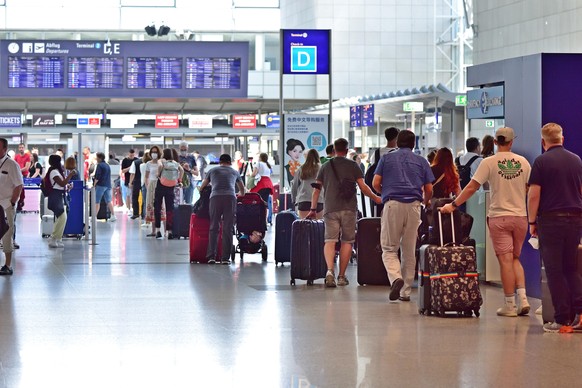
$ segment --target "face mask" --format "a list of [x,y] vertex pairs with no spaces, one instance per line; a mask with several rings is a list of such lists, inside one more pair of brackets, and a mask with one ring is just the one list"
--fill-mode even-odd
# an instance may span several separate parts
[[187,151],[180,151],[180,154],[183,156],[187,156]]
[[156,153],[152,153],[151,156],[153,160],[154,158],[154,160],[158,158],[158,154]]

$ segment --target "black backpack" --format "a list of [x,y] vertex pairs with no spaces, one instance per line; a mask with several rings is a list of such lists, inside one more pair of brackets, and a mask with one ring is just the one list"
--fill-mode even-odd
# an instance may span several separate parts
[[373,189],[372,184],[374,176],[374,174],[380,159],[380,150],[379,148],[375,150],[374,155],[374,163],[368,167],[368,168],[365,174],[364,179],[365,183],[377,194],[375,190]]
[[210,218],[209,210],[210,196],[212,191],[212,187],[208,184],[200,193],[200,197],[196,203],[193,206],[192,212],[196,214],[199,218],[203,218],[207,219]]
[[468,185],[471,180],[471,166],[474,161],[480,156],[475,154],[465,165],[460,165],[460,157],[455,158],[455,163],[457,167],[459,175],[459,178],[461,189]]

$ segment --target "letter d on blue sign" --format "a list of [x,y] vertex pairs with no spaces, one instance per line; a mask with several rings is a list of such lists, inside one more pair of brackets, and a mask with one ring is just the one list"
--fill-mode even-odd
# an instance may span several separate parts
[[317,46],[291,46],[291,72],[317,72]]

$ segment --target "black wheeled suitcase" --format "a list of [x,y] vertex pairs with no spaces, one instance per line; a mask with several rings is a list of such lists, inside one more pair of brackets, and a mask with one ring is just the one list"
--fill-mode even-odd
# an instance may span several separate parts
[[[483,301],[480,293],[475,251],[473,247],[455,244],[455,218],[451,216],[451,223],[453,243],[439,246],[431,245],[423,248],[424,260],[428,260],[430,276],[430,309],[427,313],[433,312],[439,316],[444,316],[448,311],[465,316],[480,315],[479,311]],[[443,241],[443,229],[442,216],[439,211],[438,222],[441,227],[440,240]]]
[[188,238],[190,231],[190,223],[191,215],[193,211],[193,206],[188,204],[183,204],[175,207],[173,215],[172,224],[172,233],[174,238]]
[[306,280],[308,285],[312,285],[314,280],[326,277],[327,267],[324,256],[324,224],[323,220],[302,219],[293,221],[291,237],[292,241],[291,248],[291,266],[290,270],[291,278],[290,284],[295,285],[295,279]]
[[426,249],[432,245],[425,244],[420,247],[419,251],[418,272],[418,310],[419,314],[431,315],[431,298],[430,275],[429,263]]
[[357,233],[356,237],[357,255],[357,280],[359,285],[389,285],[388,276],[382,258],[382,249],[380,241],[381,221],[380,217],[370,217],[368,218],[361,218],[357,223]]
[[293,222],[297,220],[298,218],[297,214],[292,211],[286,211],[277,213],[275,220],[275,260],[276,264],[280,263],[291,262],[291,234]]

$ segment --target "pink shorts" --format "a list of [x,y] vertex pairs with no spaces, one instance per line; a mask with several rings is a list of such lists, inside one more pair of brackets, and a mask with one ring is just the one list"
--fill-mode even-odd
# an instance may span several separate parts
[[492,217],[487,219],[491,239],[495,252],[497,256],[508,253],[513,252],[514,257],[519,257],[527,233],[528,225],[526,216],[502,216],[500,217]]

